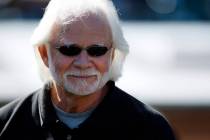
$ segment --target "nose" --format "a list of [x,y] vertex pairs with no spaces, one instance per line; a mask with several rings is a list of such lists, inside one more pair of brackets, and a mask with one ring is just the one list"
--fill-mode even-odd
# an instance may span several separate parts
[[86,51],[84,50],[82,50],[80,54],[76,57],[74,62],[74,66],[81,69],[85,69],[91,67],[91,63],[89,59],[89,57]]

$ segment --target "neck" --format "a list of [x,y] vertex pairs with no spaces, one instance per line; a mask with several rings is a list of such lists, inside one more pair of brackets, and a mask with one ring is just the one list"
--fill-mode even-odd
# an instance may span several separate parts
[[83,96],[75,95],[71,93],[67,92],[61,87],[58,85],[54,83],[51,92],[51,99],[54,105],[55,105],[59,108],[66,112],[72,113],[76,113],[83,112],[87,111],[95,107],[100,103],[107,92],[108,87],[106,85],[101,89],[95,92],[88,95]]

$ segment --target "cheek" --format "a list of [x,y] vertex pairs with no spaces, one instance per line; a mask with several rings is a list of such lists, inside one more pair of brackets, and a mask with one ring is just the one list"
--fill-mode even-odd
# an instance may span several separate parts
[[102,73],[104,73],[108,71],[110,67],[110,59],[104,58],[99,58],[101,59],[96,59],[95,63],[97,70],[98,70]]
[[49,64],[51,69],[56,73],[58,74],[59,73],[62,75],[69,66],[71,62],[72,61],[68,58],[59,54],[58,52],[55,52],[53,56],[52,54],[49,58],[50,58],[49,63],[51,64]]

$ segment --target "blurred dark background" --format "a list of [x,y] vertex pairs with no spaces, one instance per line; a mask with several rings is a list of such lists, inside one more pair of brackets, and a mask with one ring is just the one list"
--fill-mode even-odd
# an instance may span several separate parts
[[[210,4],[210,0],[154,0],[113,0],[119,12],[119,15],[122,20],[131,20],[164,21],[170,21],[168,20],[177,21],[196,21],[194,20],[208,21],[210,18],[210,10],[209,6]],[[0,19],[39,19],[42,17],[44,9],[48,2],[48,0],[0,0]]]

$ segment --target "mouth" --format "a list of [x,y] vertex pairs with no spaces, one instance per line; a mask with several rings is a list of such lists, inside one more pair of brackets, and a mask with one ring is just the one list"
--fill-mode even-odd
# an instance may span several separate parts
[[83,79],[96,78],[96,75],[71,75],[68,77],[79,79]]

